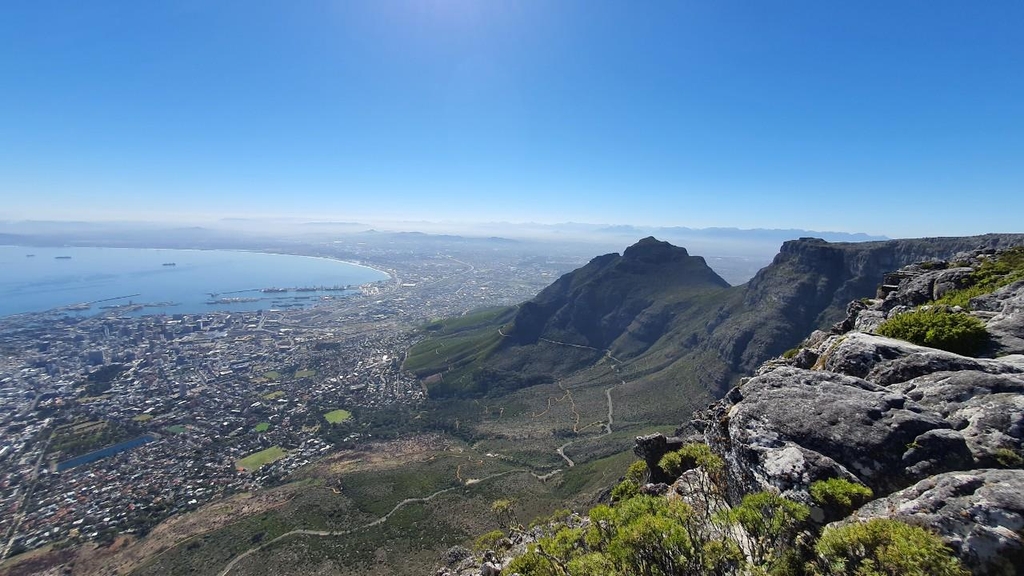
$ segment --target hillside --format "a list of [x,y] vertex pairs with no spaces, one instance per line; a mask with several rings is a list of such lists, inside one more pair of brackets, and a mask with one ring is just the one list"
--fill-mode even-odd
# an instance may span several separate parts
[[799,575],[880,574],[965,576],[1021,574],[1024,559],[1024,247],[1006,251],[980,250],[945,261],[928,260],[889,274],[879,297],[851,303],[848,315],[830,331],[816,331],[791,353],[763,364],[753,374],[669,437],[659,434],[638,437],[634,452],[640,457],[611,495],[611,502],[592,508],[588,516],[561,514],[528,529],[508,523],[508,538],[489,537],[490,550],[475,558],[452,550],[438,575],[517,573],[526,576],[602,574],[782,574]]
[[406,368],[423,379],[433,397],[493,395],[590,371],[594,381],[614,382],[616,377],[605,376],[608,364],[641,394],[686,382],[692,406],[719,395],[760,363],[796,345],[809,331],[826,327],[844,316],[849,301],[874,295],[884,273],[916,261],[941,258],[980,247],[999,247],[1024,242],[1024,235],[990,235],[970,237],[914,239],[856,243],[831,243],[809,237],[784,243],[777,257],[748,283],[730,288],[702,259],[654,238],[643,239],[620,254],[607,254],[562,277],[518,309],[460,322],[458,332],[434,331],[410,352]]

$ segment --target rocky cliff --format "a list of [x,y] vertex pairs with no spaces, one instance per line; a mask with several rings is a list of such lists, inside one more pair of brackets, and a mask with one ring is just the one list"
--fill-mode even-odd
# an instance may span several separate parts
[[[722,511],[738,507],[752,493],[774,494],[809,508],[803,535],[793,537],[804,545],[827,531],[880,518],[892,519],[936,533],[951,553],[974,574],[1024,574],[1024,248],[1005,252],[982,248],[944,261],[935,259],[888,274],[876,297],[849,303],[847,315],[828,330],[817,330],[783,358],[771,359],[669,437],[654,435],[637,438],[635,453],[648,463],[650,482],[639,491],[682,499],[694,505],[694,486],[716,484],[719,501],[703,497],[704,506]],[[845,291],[856,291],[853,269],[865,269],[894,256],[893,252],[862,253],[852,260],[836,259],[829,245],[812,241],[791,243],[776,260],[797,265],[811,254],[835,267],[821,276],[830,278],[831,287],[796,288],[794,292],[823,301]],[[905,321],[917,313],[929,323],[941,318],[927,333],[908,332],[908,338],[930,341],[949,326],[978,326],[984,338],[973,357],[881,335],[900,317]],[[815,483],[836,479],[871,489],[874,498],[851,512],[823,505],[812,493]],[[666,453],[694,443],[707,446],[721,463],[721,469],[707,470],[703,464],[681,474],[658,467]],[[748,560],[756,555],[756,535],[746,524],[728,529]],[[517,534],[510,556],[521,554],[544,535],[544,529]],[[592,524],[585,516],[563,525],[558,533],[564,539]],[[473,561],[463,561],[462,570],[443,569],[441,573],[479,574]],[[485,569],[495,574],[508,562],[492,555]],[[771,270],[755,279],[753,291],[773,282]],[[820,305],[808,305],[804,309],[806,319]],[[735,567],[717,566],[718,573],[731,573]]]
[[[1024,568],[1024,470],[1020,470],[1024,443],[1024,279],[970,300],[969,311],[949,310],[951,314],[969,314],[983,322],[990,341],[983,353],[994,357],[969,357],[874,334],[885,320],[907,313],[911,306],[942,306],[934,301],[956,289],[981,263],[998,257],[992,250],[960,255],[951,262],[935,261],[907,267],[887,277],[896,284],[882,287],[880,298],[851,304],[849,316],[829,331],[816,331],[791,358],[771,361],[676,433],[707,444],[726,461],[727,499],[734,504],[751,491],[772,490],[796,501],[813,505],[808,488],[817,480],[842,478],[871,487],[877,498],[840,523],[876,517],[894,517],[934,528],[973,572],[979,574],[1013,574]],[[641,440],[638,451],[653,460],[664,440],[655,437]]]

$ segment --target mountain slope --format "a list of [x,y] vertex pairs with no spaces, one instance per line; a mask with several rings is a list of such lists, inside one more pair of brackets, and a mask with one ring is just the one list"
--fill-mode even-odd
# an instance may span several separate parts
[[1024,243],[1024,235],[989,235],[970,237],[930,238],[857,243],[831,243],[808,237],[784,243],[777,257],[745,285],[730,287],[698,257],[689,255],[684,249],[647,237],[620,254],[607,254],[562,277],[516,311],[510,322],[506,316],[476,325],[474,334],[460,333],[458,346],[478,351],[468,361],[464,356],[457,365],[436,350],[452,342],[449,335],[427,339],[409,353],[422,361],[406,367],[425,380],[432,395],[482,394],[552,381],[599,366],[605,374],[609,360],[631,381],[637,381],[637,391],[684,381],[691,383],[695,403],[705,400],[696,396],[720,396],[740,375],[750,373],[758,364],[797,344],[807,333],[843,318],[848,301],[873,296],[884,273],[916,261],[949,257],[964,250]]

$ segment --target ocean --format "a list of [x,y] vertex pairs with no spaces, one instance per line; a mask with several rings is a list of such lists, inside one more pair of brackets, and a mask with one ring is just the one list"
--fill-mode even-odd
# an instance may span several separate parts
[[214,311],[268,310],[307,307],[328,298],[339,298],[352,292],[336,288],[384,280],[389,276],[384,272],[355,264],[323,258],[238,251],[72,247],[68,248],[0,246],[0,316],[70,307],[69,314],[94,314],[114,308],[124,315],[195,313]]

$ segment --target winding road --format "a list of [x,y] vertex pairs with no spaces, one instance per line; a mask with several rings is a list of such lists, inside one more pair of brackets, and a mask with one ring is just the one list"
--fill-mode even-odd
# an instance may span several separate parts
[[494,474],[480,479],[470,480],[463,485],[455,486],[436,491],[424,497],[408,498],[399,502],[385,515],[373,521],[349,530],[333,531],[298,529],[287,532],[242,553],[232,559],[217,576],[226,576],[237,563],[257,552],[287,538],[298,535],[319,536],[323,537],[342,536],[379,525],[385,522],[400,509],[408,505],[416,503],[426,503],[441,495],[466,486],[478,484],[495,478],[515,473],[526,473],[526,470],[517,469]]

